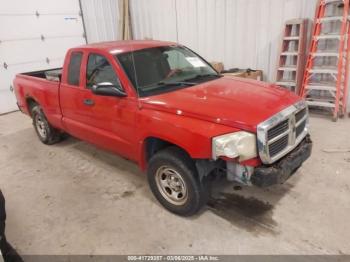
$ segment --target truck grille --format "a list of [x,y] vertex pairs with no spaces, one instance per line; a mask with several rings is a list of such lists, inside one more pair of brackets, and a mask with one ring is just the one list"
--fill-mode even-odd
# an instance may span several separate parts
[[308,126],[308,110],[305,102],[302,101],[284,110],[262,123],[258,125],[258,145],[260,157],[263,163],[270,164],[281,158],[296,147],[304,138],[308,132],[307,128]]
[[268,131],[268,140],[271,140],[276,137],[282,133],[286,132],[289,128],[289,120],[287,119],[276,126],[272,128]]
[[296,127],[296,137],[299,137],[305,129],[306,127],[307,121],[305,120],[301,122],[299,126]]
[[269,145],[269,153],[270,157],[272,157],[276,155],[280,152],[287,147],[288,143],[288,135],[285,135],[285,136]]
[[295,119],[297,124],[302,118],[303,120],[303,118],[307,113],[307,109],[305,108],[295,114]]

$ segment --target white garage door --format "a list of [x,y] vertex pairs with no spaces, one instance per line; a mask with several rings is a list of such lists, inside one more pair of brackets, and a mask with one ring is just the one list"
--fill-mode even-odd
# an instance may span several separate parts
[[14,0],[0,0],[0,114],[12,111],[17,109],[15,97],[12,91],[12,82],[16,73],[61,67],[63,63],[65,53],[68,48],[80,45],[85,43],[84,30],[80,9],[79,0]]

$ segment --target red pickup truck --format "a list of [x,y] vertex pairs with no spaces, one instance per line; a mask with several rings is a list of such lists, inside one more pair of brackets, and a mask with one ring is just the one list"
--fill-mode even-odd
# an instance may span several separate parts
[[53,144],[60,141],[62,133],[67,133],[73,136],[97,145],[138,163],[142,170],[146,170],[151,190],[160,203],[171,212],[185,216],[193,215],[207,202],[209,181],[216,176],[225,175],[229,181],[237,181],[246,185],[254,185],[264,187],[285,182],[302,164],[311,154],[312,144],[308,132],[308,110],[304,101],[292,93],[274,85],[252,80],[221,76],[203,58],[184,46],[174,43],[158,41],[121,41],[92,44],[70,49],[67,53],[63,68],[18,74],[14,81],[15,92],[20,110],[32,117],[34,127],[39,138],[45,144]]

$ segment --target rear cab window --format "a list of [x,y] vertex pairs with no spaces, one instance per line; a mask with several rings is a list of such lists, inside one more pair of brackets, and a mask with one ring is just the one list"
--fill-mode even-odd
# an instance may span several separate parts
[[67,82],[69,85],[78,86],[80,85],[80,73],[82,60],[83,54],[82,52],[72,52],[70,57],[70,61],[68,67],[68,73]]

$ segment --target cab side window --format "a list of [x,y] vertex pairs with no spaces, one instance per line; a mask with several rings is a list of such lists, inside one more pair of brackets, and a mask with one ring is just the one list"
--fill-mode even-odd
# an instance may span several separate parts
[[90,54],[88,58],[86,77],[87,84],[86,82],[86,84],[87,88],[91,88],[94,85],[107,82],[112,84],[116,87],[121,89],[121,86],[118,78],[112,66],[105,57],[102,56],[97,54]]
[[70,57],[70,61],[68,67],[68,78],[67,80],[68,84],[76,86],[79,86],[80,82],[80,71],[82,59],[82,52],[72,52],[71,56]]

